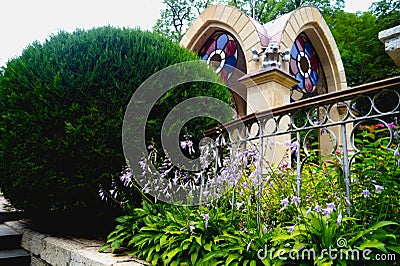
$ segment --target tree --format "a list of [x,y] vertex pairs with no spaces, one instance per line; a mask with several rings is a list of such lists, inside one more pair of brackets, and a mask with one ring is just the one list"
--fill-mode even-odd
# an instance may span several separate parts
[[330,15],[344,8],[344,0],[337,0],[333,1],[327,0],[217,0],[213,1],[209,0],[205,1],[197,0],[192,1],[188,0],[164,0],[163,3],[165,4],[166,8],[161,11],[160,17],[153,28],[154,31],[171,39],[176,42],[179,42],[185,32],[194,20],[210,5],[219,3],[233,6],[239,9],[249,16],[254,18],[262,23],[266,23],[274,19],[280,15],[284,14],[306,5],[313,5],[319,8],[325,15]]
[[380,0],[382,1],[372,3],[371,8],[370,6],[369,11],[373,14],[377,16],[377,20],[383,24],[382,26],[385,27],[389,28],[398,25],[400,22],[400,2],[396,0]]
[[165,4],[166,8],[161,11],[161,16],[156,22],[155,26],[153,27],[153,31],[160,34],[165,36],[175,42],[179,42],[186,31],[190,25],[201,13],[206,8],[211,4],[210,0],[205,1],[199,0],[163,0],[164,5]]
[[329,17],[329,24],[341,54],[346,73],[347,81],[349,86],[353,86],[390,77],[400,74],[400,70],[395,64],[385,51],[384,44],[379,41],[378,36],[379,32],[394,26],[400,22],[400,5],[398,1],[382,0],[372,4],[369,10],[373,12],[354,13],[338,12]]

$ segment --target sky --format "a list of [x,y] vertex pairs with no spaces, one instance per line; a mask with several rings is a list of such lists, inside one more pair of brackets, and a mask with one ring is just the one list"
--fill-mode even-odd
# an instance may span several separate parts
[[[107,25],[133,28],[137,27],[150,30],[158,18],[162,7],[162,0],[60,0],[7,0],[1,2],[0,15],[0,66],[4,66],[7,61],[20,55],[25,47],[34,41],[38,41],[42,42],[52,34],[55,34],[61,30],[72,32],[77,28],[86,29]],[[346,0],[346,12],[366,11],[374,0]]]

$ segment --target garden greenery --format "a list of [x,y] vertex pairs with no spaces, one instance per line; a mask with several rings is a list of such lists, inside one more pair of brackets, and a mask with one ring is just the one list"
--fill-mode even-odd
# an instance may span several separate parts
[[[20,57],[10,60],[0,74],[0,187],[5,196],[15,208],[36,214],[83,208],[83,214],[104,206],[98,196],[99,183],[107,187],[111,185],[111,177],[119,175],[125,163],[121,141],[121,131],[125,109],[134,92],[146,79],[159,70],[176,63],[198,59],[196,55],[164,38],[153,33],[130,29],[120,29],[108,26],[87,30],[77,30],[72,33],[60,32],[42,43],[35,42],[27,47]],[[204,82],[200,84],[185,84],[171,90],[154,108],[148,122],[148,141],[159,147],[159,134],[163,119],[174,106],[185,99],[200,95],[204,95],[229,102],[229,93],[226,88]],[[188,131],[193,130],[192,135],[201,135],[202,129],[211,127],[211,121],[202,119],[187,125]],[[131,204],[140,206],[140,195],[133,191]]]
[[[132,207],[129,199],[120,195],[116,197],[106,190],[102,191],[103,198],[124,203],[126,215],[117,219],[118,224],[101,251],[111,248],[113,252],[120,252],[122,247],[128,248],[129,253],[156,265],[355,265],[386,255],[387,261],[379,261],[379,265],[392,265],[400,255],[400,227],[399,223],[400,195],[399,186],[400,164],[397,138],[387,150],[387,129],[379,125],[374,127],[360,125],[356,132],[356,146],[361,152],[356,157],[351,167],[351,204],[346,200],[342,168],[338,160],[342,152],[338,150],[335,156],[323,157],[315,150],[303,168],[301,195],[296,189],[297,177],[296,172],[287,161],[290,156],[285,157],[280,165],[268,167],[262,175],[257,171],[260,156],[250,143],[243,149],[225,148],[224,154],[227,156],[218,172],[213,174],[203,170],[209,181],[222,179],[230,185],[230,190],[208,202],[196,207],[171,205],[144,198],[141,208]],[[170,177],[183,186],[191,183],[198,184],[197,175],[190,176],[177,170],[167,159],[163,162],[151,161],[159,167],[160,174],[175,173]],[[299,154],[299,144],[293,141],[286,143],[288,147],[287,153]],[[132,176],[126,173],[122,177],[128,187],[132,180]],[[145,174],[150,157],[141,164]],[[206,193],[218,193],[218,190],[209,189]],[[363,252],[369,256],[363,258]],[[347,214],[350,206],[351,215]]]

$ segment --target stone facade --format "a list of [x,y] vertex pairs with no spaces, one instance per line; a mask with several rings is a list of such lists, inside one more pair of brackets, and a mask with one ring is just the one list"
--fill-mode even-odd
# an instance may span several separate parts
[[[293,47],[300,36],[307,36],[318,58],[318,67],[323,70],[321,75],[324,79],[325,93],[343,90],[347,89],[346,76],[339,50],[326,22],[317,8],[310,6],[305,6],[283,15],[272,21],[262,24],[234,7],[219,4],[208,8],[196,19],[183,37],[180,43],[183,47],[198,53],[204,50],[210,37],[216,32],[221,31],[231,35],[235,38],[240,52],[243,52],[244,63],[238,62],[236,67],[243,73],[243,77],[230,76],[236,80],[230,82],[239,81],[244,87],[240,94],[244,99],[238,101],[233,93],[238,114],[242,117],[259,112],[264,112],[274,108],[290,104],[295,97],[291,97],[295,91],[293,87],[298,81],[292,71],[293,66],[290,60]],[[276,146],[274,159],[270,161],[279,162],[287,147],[283,144],[291,139],[290,133],[279,138],[280,145]],[[322,154],[329,154],[331,144],[328,137],[320,137]],[[331,110],[333,117],[340,119],[339,110]],[[270,60],[269,57],[275,53],[280,56],[280,60]],[[339,127],[331,127],[338,137]],[[285,53],[289,60],[284,60]],[[311,68],[310,59],[307,65]],[[341,143],[340,136],[338,140]]]
[[[307,34],[313,44],[320,58],[326,77],[329,92],[342,90],[347,88],[346,76],[340,54],[334,38],[321,14],[317,8],[310,6],[306,6],[284,15],[274,20],[263,25],[259,22],[233,7],[219,4],[207,8],[194,22],[183,37],[180,43],[183,47],[193,51],[198,52],[202,46],[213,33],[218,30],[225,31],[234,36],[244,54],[245,62],[245,68],[240,70],[246,74],[250,75],[259,71],[263,68],[262,60],[257,61],[253,60],[253,51],[260,51],[274,41],[278,43],[280,51],[284,51],[290,49],[298,35],[302,33]],[[289,71],[289,62],[282,62],[279,68],[288,73]],[[288,104],[290,102],[282,102],[278,105]],[[272,102],[280,102],[271,99]],[[271,106],[264,106],[267,109]]]

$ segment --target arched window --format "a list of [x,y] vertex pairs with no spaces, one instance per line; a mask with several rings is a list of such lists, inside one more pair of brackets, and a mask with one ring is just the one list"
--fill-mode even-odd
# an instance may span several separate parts
[[211,64],[216,68],[216,73],[220,73],[223,80],[225,81],[229,79],[232,74],[233,70],[237,67],[238,57],[238,46],[236,41],[229,33],[218,31],[213,33],[209,39],[205,43],[199,51],[198,55],[204,60],[206,60],[207,64]]
[[305,33],[301,33],[296,39],[291,49],[290,69],[290,73],[298,80],[298,84],[292,87],[292,101],[295,101],[326,93],[328,92],[325,75],[319,58],[311,42]]

